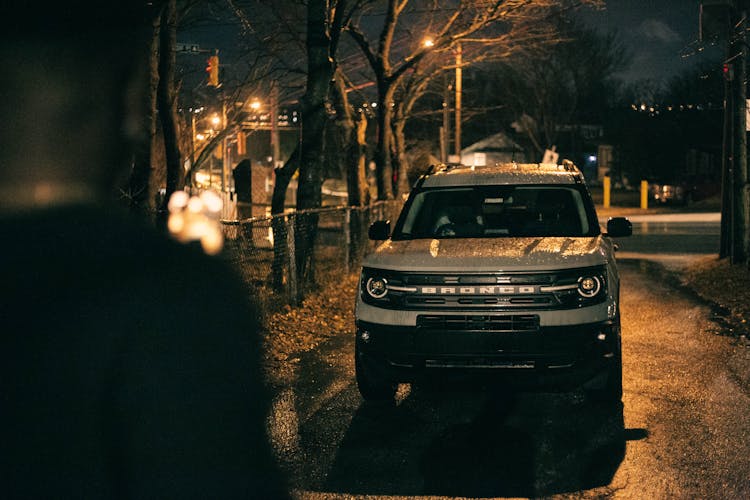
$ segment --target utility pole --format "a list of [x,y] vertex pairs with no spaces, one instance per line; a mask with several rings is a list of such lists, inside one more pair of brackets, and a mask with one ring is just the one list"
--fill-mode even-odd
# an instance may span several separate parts
[[747,18],[750,7],[750,0],[702,0],[700,7],[700,27],[701,39],[723,39],[726,43],[726,58],[722,67],[725,79],[724,128],[722,167],[722,230],[720,252],[720,258],[728,255],[732,264],[750,264],[748,257],[750,253],[750,185],[748,185],[747,124],[747,54],[750,49],[747,42],[747,30],[750,25]]
[[460,42],[456,47],[456,52],[455,61],[456,65],[455,74],[455,146],[455,155],[458,156],[458,160],[460,163],[461,153],[461,129],[462,93],[462,48]]
[[450,143],[450,107],[449,103],[450,99],[450,86],[444,74],[442,111],[443,117],[443,124],[440,130],[441,162],[443,163],[447,163],[450,149],[449,145]]
[[733,74],[730,82],[730,90],[733,102],[732,115],[732,126],[734,130],[733,143],[733,153],[730,165],[732,169],[731,178],[732,187],[731,218],[731,247],[730,260],[732,264],[747,263],[749,238],[748,231],[749,194],[748,187],[747,164],[747,124],[746,115],[747,107],[746,103],[747,53],[748,49],[746,31],[748,26],[746,0],[737,0],[734,5],[729,42],[730,50],[730,57],[728,62],[732,65]]

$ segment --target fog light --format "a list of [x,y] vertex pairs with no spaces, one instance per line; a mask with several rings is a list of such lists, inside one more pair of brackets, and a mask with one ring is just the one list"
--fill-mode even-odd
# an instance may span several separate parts
[[360,339],[364,342],[369,342],[371,337],[370,333],[366,331],[362,331],[361,333],[360,331]]
[[599,333],[597,337],[598,340],[602,341],[606,340],[606,334],[604,333]]

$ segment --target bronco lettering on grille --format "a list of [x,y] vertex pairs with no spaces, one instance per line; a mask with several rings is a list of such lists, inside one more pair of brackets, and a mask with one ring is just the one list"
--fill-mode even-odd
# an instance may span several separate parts
[[534,294],[539,293],[538,287],[534,286],[464,286],[460,287],[417,287],[417,293],[428,295],[502,295],[525,294]]

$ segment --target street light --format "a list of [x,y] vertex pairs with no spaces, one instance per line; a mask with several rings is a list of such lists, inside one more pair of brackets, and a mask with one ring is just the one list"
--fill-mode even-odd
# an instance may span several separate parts
[[[278,121],[279,115],[279,92],[277,84],[273,83],[271,88],[270,101],[265,103],[268,108],[268,115],[270,130],[271,166],[276,169],[280,154]],[[249,104],[249,108],[254,112],[257,113],[262,109],[264,104],[257,98],[252,98]],[[258,114],[254,119],[262,128],[264,120],[264,115]],[[293,121],[298,121],[295,115]]]

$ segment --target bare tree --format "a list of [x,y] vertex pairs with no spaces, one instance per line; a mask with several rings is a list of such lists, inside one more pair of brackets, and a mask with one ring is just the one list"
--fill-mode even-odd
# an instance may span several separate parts
[[[582,5],[601,5],[601,0],[562,1],[558,0],[510,0],[488,1],[484,0],[434,1],[429,3],[406,0],[385,0],[381,2],[367,2],[359,16],[348,24],[348,31],[368,62],[374,75],[378,92],[377,103],[378,138],[375,156],[377,167],[378,199],[387,199],[393,196],[391,153],[393,149],[392,125],[394,100],[400,80],[426,57],[451,51],[459,45],[481,45],[502,51],[528,43],[540,42],[549,39],[554,30],[550,24],[541,22],[553,12]],[[382,19],[375,42],[363,27],[362,18]],[[420,38],[426,34],[432,35],[429,46]]]
[[150,213],[152,208],[151,204],[155,197],[155,189],[152,180],[153,149],[157,130],[156,124],[157,116],[157,90],[159,79],[159,34],[161,22],[161,9],[154,9],[151,21],[151,41],[146,56],[148,63],[148,91],[143,93],[145,114],[141,125],[145,132],[142,137],[134,152],[128,190],[128,197],[131,209],[140,215],[146,215]]
[[[310,0],[303,4],[284,4],[289,9],[304,7],[305,27],[304,38],[299,38],[299,23],[288,22],[288,12],[281,10],[278,2],[264,3],[269,9],[266,13],[279,21],[275,26],[281,25],[284,43],[278,45],[271,43],[273,57],[282,67],[288,58],[288,50],[303,49],[307,62],[305,68],[296,68],[306,74],[304,93],[300,100],[301,108],[301,141],[287,162],[275,171],[276,177],[272,199],[272,214],[283,214],[287,186],[295,173],[299,171],[296,205],[298,210],[315,209],[322,205],[321,191],[325,161],[325,136],[326,126],[333,111],[330,95],[336,69],[335,59],[343,24],[346,18],[348,0]],[[317,225],[317,213],[301,214],[297,219],[298,229],[295,233],[297,275],[303,283],[313,284],[314,272],[311,256]],[[280,261],[285,250],[281,247],[286,239],[286,229],[277,221],[274,228],[275,258]],[[278,287],[282,285],[283,276],[277,272],[274,281]]]
[[538,157],[557,142],[560,125],[587,122],[601,122],[603,112],[611,105],[617,89],[614,74],[628,63],[628,56],[616,36],[600,34],[563,18],[557,21],[559,36],[557,43],[525,49],[514,55],[498,69],[502,76],[499,84],[506,92],[507,103],[516,113],[517,123],[533,145]]
[[[166,211],[166,206],[170,196],[179,189],[184,181],[182,174],[182,154],[180,150],[180,138],[179,121],[177,117],[177,96],[175,74],[175,60],[177,21],[177,11],[176,0],[167,0],[161,18],[160,36],[159,81],[157,91],[157,102],[164,139],[167,173],[165,196],[159,209],[163,215]],[[166,223],[165,216],[162,221]]]

